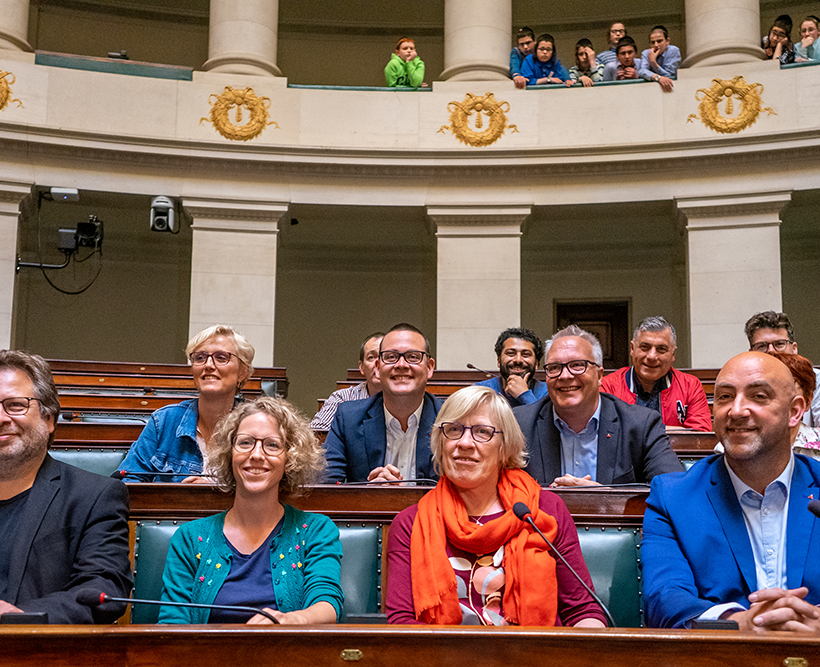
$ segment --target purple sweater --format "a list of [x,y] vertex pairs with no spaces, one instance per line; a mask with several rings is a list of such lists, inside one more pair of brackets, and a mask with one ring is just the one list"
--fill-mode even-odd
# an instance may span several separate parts
[[[412,588],[410,546],[412,528],[419,506],[413,505],[399,513],[391,525],[388,538],[387,551],[388,580],[386,602],[388,622],[392,624],[419,624],[415,617]],[[564,565],[556,558],[556,572],[558,587],[558,614],[556,625],[571,626],[585,618],[595,618],[606,624],[605,616],[596,603]],[[592,583],[579,546],[576,528],[567,508],[558,495],[546,490],[541,490],[539,508],[556,518],[558,529],[554,544],[571,565],[592,589]],[[448,556],[458,555],[459,550],[448,542]],[[485,522],[502,514],[484,518]]]

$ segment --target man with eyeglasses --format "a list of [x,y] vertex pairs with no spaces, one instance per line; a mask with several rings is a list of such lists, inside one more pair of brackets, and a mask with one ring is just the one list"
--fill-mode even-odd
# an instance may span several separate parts
[[[794,329],[786,313],[771,311],[765,311],[754,314],[747,322],[745,326],[745,333],[749,342],[750,350],[765,353],[771,350],[788,354],[798,354],[798,345],[795,340]],[[811,405],[804,414],[803,421],[810,427],[820,427],[820,371],[815,366],[816,386]]]
[[128,491],[123,483],[78,469],[53,459],[46,451],[53,435],[60,406],[50,367],[40,356],[3,349],[0,353],[0,615],[20,613],[47,614],[46,622],[58,624],[91,623],[112,623],[122,614],[125,606],[90,607],[77,602],[78,590],[87,589],[117,597],[128,597],[132,586],[131,569],[129,558]]
[[324,403],[322,407],[314,416],[309,426],[312,430],[326,433],[329,429],[339,405],[344,402],[364,399],[374,395],[380,390],[381,384],[376,371],[376,366],[378,361],[380,344],[384,334],[380,332],[376,332],[366,337],[361,346],[360,351],[358,368],[365,378],[363,382],[351,387],[347,387],[333,392]]
[[413,325],[402,323],[391,328],[381,341],[377,371],[383,391],[370,398],[340,404],[325,442],[328,471],[327,480],[331,482],[398,482],[420,478],[436,479],[430,448],[430,432],[442,403],[426,391],[427,382],[432,376],[435,366],[426,337]]
[[597,54],[596,61],[605,66],[610,63],[617,62],[616,50],[618,43],[623,37],[627,36],[627,31],[623,23],[617,22],[611,25],[607,33],[607,41],[609,46],[607,50]]
[[600,392],[603,356],[600,344],[595,336],[573,324],[557,333],[546,343],[547,355],[545,365],[549,395],[532,404],[515,408],[514,413],[527,441],[530,458],[526,469],[541,485],[562,486],[580,486],[647,483],[657,475],[684,470],[671,447],[659,413],[642,406],[631,405],[609,394]]

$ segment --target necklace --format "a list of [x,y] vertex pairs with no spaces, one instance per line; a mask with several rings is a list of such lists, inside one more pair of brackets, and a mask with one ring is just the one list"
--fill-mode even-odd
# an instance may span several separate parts
[[480,516],[476,517],[472,517],[471,520],[481,527],[485,524],[481,520],[485,518],[488,514],[492,513],[496,513],[499,511],[503,511],[503,508],[498,500],[494,500],[491,504],[488,509],[483,512]]

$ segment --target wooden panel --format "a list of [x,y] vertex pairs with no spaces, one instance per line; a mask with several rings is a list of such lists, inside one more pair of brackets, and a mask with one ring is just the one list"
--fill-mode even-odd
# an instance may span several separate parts
[[[363,485],[320,485],[311,487],[309,495],[293,498],[283,495],[282,500],[300,509],[324,514],[336,521],[369,521],[390,522],[398,512],[416,503],[428,491],[430,487],[383,487]],[[131,520],[191,519],[209,515],[229,508],[234,500],[232,494],[226,494],[209,485],[157,484],[134,483],[129,485]],[[572,488],[554,490],[565,502],[576,523],[580,525],[600,525],[641,526],[648,488],[645,484],[616,489]]]
[[[110,375],[114,374],[135,376],[140,375],[182,376],[191,377],[191,367],[187,364],[167,364],[124,362],[106,362],[75,360],[64,360],[48,359],[47,361],[54,373],[76,373]],[[253,377],[275,380],[287,380],[285,367],[266,367],[258,368],[254,367]]]
[[815,665],[820,647],[819,639],[784,632],[765,636],[727,631],[704,632],[636,629],[500,628],[402,626],[236,626],[0,626],[3,665],[9,667],[62,667],[72,665],[161,665],[165,667],[224,667],[228,665],[262,665],[298,667],[345,664],[346,660],[370,667],[394,667],[451,664],[503,667],[514,665],[559,664],[566,667],[630,667],[640,665],[671,667],[715,667],[738,664],[747,667],[781,667],[787,658],[803,658],[809,666]]
[[65,422],[61,421],[56,424],[54,441],[55,445],[65,445],[80,446],[84,444],[95,447],[106,445],[114,446],[129,445],[137,439],[144,428],[144,424],[127,424],[80,422]]

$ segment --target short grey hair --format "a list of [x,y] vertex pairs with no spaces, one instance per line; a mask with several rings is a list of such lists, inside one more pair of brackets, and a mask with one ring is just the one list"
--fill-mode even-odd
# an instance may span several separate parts
[[632,340],[636,340],[642,332],[661,332],[670,329],[673,346],[677,344],[675,327],[664,318],[660,316],[650,316],[641,321],[635,329],[633,333]]
[[603,355],[601,346],[599,341],[595,335],[584,330],[574,324],[572,324],[554,334],[545,344],[545,363],[550,349],[552,345],[557,339],[571,336],[580,338],[588,342],[592,346],[593,352],[593,360],[599,367],[603,367]]

